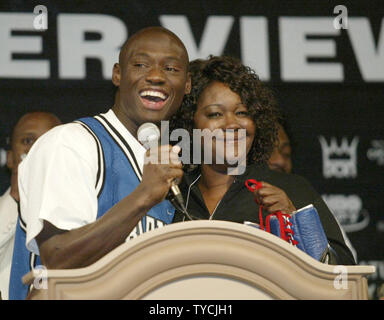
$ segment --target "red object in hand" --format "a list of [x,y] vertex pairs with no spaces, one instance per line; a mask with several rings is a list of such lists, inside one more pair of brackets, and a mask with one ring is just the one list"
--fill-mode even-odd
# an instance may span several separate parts
[[[272,215],[278,218],[280,226],[280,230],[281,238],[290,243],[296,246],[298,242],[292,238],[294,234],[293,230],[291,228],[292,224],[289,220],[290,214],[283,214],[280,210],[267,216],[266,223],[266,230],[264,227],[262,213],[262,206],[255,197],[255,201],[259,206],[259,220],[261,229],[270,233],[270,225],[269,221]],[[249,191],[253,193],[257,190],[262,189],[262,183],[254,179],[247,179],[245,184]]]
[[[262,188],[262,183],[254,179],[247,179],[245,183],[245,184],[249,191],[250,191],[253,193],[261,188]],[[258,202],[256,198],[255,197],[255,201],[259,206],[259,218],[260,226],[261,230],[265,230],[263,223],[262,211],[262,207],[260,203]]]
[[262,189],[262,183],[254,179],[249,179],[247,180],[246,180],[245,184],[248,189],[252,192],[253,192],[260,189],[261,187]]

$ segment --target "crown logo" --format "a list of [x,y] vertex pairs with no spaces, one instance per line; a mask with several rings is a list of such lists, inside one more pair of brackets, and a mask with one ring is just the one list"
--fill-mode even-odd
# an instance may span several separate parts
[[349,144],[347,137],[343,137],[340,144],[338,144],[336,138],[332,137],[329,144],[328,144],[326,139],[322,136],[318,137],[322,149],[323,169],[323,174],[325,178],[329,178],[333,177],[340,178],[353,178],[357,176],[357,148],[359,141],[359,137],[354,137]]

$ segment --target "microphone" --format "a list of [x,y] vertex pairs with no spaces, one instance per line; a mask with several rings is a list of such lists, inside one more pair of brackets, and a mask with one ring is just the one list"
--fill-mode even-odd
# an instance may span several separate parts
[[[139,141],[148,151],[155,142],[159,142],[160,138],[160,131],[158,127],[152,123],[148,122],[143,124],[138,128],[137,135]],[[173,181],[171,186],[170,191],[166,197],[175,205],[175,207],[179,206],[185,213],[186,209],[183,198],[179,188],[175,181]]]

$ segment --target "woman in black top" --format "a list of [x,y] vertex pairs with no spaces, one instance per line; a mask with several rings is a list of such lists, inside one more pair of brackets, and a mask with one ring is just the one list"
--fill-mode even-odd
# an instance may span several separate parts
[[[196,60],[191,62],[192,92],[186,96],[180,109],[171,119],[170,129],[183,128],[187,129],[191,137],[190,153],[199,151],[204,155],[204,145],[212,151],[212,159],[201,164],[186,164],[184,177],[180,187],[183,194],[189,216],[176,210],[174,222],[184,221],[190,218],[223,220],[241,223],[248,221],[259,223],[259,204],[263,205],[262,215],[264,220],[268,214],[278,211],[289,214],[312,203],[317,210],[329,243],[336,253],[338,264],[355,264],[352,254],[346,245],[337,222],[319,195],[305,179],[296,175],[279,173],[268,169],[266,162],[270,155],[277,137],[277,112],[275,100],[271,92],[263,84],[255,73],[236,59],[229,57],[211,57],[207,60]],[[205,135],[196,143],[192,136],[195,129],[214,131],[219,131],[222,135],[215,135],[209,144]],[[262,182],[262,188],[252,193],[245,187],[246,179],[255,179]],[[235,152],[229,152],[231,147]]]

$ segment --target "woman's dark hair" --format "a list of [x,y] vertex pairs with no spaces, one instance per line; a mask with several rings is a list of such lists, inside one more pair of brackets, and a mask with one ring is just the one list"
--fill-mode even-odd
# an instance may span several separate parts
[[[206,87],[213,82],[217,81],[226,84],[231,90],[239,95],[242,101],[247,107],[249,113],[255,124],[255,137],[251,148],[247,156],[247,164],[262,163],[267,161],[273,149],[274,144],[277,138],[277,128],[278,110],[276,106],[276,101],[270,89],[265,86],[260,80],[256,73],[250,68],[242,64],[238,59],[227,56],[211,56],[206,60],[199,59],[190,62],[189,69],[191,74],[192,86],[190,94],[186,95],[180,108],[173,116],[170,120],[170,130],[181,128],[187,129],[191,137],[194,126],[194,115],[196,111],[199,98]],[[192,145],[190,150],[193,150]]]

